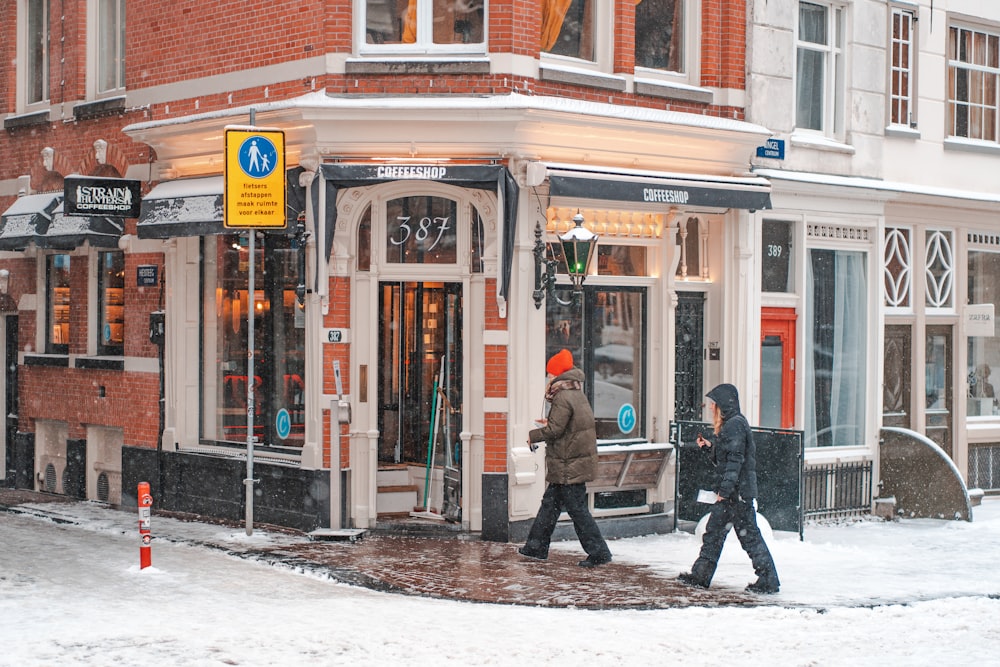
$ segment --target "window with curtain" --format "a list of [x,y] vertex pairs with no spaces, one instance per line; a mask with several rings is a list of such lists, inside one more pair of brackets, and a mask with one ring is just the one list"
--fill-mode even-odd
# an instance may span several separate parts
[[485,37],[486,0],[364,0],[365,45],[386,45],[414,49],[461,45],[483,45]]
[[[968,374],[969,396],[967,411],[968,416],[996,415],[1000,413],[997,401],[1000,378],[1000,367],[1000,333],[996,330],[996,317],[994,323],[994,332],[992,336],[968,336]],[[969,250],[968,255],[968,304],[993,304],[995,313],[1000,315],[1000,252]]]
[[821,132],[828,136],[840,136],[843,131],[843,101],[845,94],[843,39],[843,9],[831,5],[808,2],[799,2],[796,63],[796,128]]
[[686,7],[692,0],[637,0],[635,7],[635,66],[678,73],[686,72],[685,53],[686,44],[685,23],[687,18]]
[[952,136],[993,142],[997,142],[998,108],[998,76],[1000,72],[1000,36],[995,32],[956,26],[950,26],[948,38],[948,134]]
[[916,64],[915,52],[916,40],[916,9],[902,7],[891,7],[889,74],[890,78],[890,109],[889,120],[891,125],[916,126],[914,86],[916,79],[914,71]]
[[99,0],[98,5],[97,28],[97,85],[98,93],[105,93],[125,88],[125,0]]
[[26,15],[24,21],[26,51],[25,56],[25,103],[32,104],[49,100],[49,0],[26,0],[24,5]]
[[811,447],[864,445],[867,397],[866,391],[868,330],[868,283],[865,252],[827,249],[811,249],[807,265],[805,389],[806,424],[805,431],[806,445]]
[[592,61],[596,60],[594,29],[595,0],[541,0],[542,17],[541,28],[541,52]]

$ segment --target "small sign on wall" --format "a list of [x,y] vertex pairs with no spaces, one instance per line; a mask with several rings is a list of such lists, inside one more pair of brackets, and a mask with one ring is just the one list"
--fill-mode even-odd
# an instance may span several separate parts
[[963,315],[966,335],[970,337],[992,337],[995,335],[994,314],[994,304],[990,303],[986,304],[969,304],[964,307]]
[[140,287],[149,286],[156,286],[158,281],[158,265],[139,265],[136,270],[136,276],[137,278],[136,285]]

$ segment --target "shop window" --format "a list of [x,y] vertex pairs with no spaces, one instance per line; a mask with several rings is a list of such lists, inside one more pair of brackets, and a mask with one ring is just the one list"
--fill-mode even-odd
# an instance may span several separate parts
[[117,91],[125,87],[125,0],[98,0],[96,24],[97,28],[96,44],[97,52],[97,93],[105,93]]
[[591,287],[585,285],[578,305],[573,303],[572,289],[558,289],[556,293],[559,299],[571,305],[561,305],[557,299],[547,299],[546,330],[546,359],[565,347],[571,351],[576,365],[583,370],[586,377],[584,389],[594,409],[598,439],[624,439],[645,437],[645,413],[646,290],[642,288]]
[[357,271],[366,272],[370,271],[371,263],[371,207],[369,204],[359,221],[357,243]]
[[887,307],[906,309],[911,306],[911,292],[912,278],[910,230],[903,228],[886,228],[884,250],[884,277],[883,288],[884,302]]
[[697,0],[639,0],[635,6],[635,67],[681,74],[688,72],[688,40],[695,35],[690,29],[689,21],[698,15]]
[[594,34],[596,0],[541,0],[541,50],[546,53],[564,56],[590,61],[596,61],[595,32]]
[[49,0],[24,0],[21,28],[24,36],[24,57],[19,62],[25,63],[24,76],[24,102],[29,105],[47,101],[49,97],[49,44],[50,40],[49,21]]
[[843,133],[845,86],[845,70],[843,46],[844,10],[829,3],[799,2],[796,56],[796,128],[818,132],[829,137],[840,137]]
[[948,41],[948,132],[950,136],[993,142],[997,142],[998,110],[998,78],[1000,74],[1000,34],[990,31],[957,26],[950,26]]
[[65,254],[46,255],[46,331],[45,348],[47,354],[69,354],[70,328],[70,255]]
[[386,250],[387,262],[405,264],[455,264],[457,260],[457,204],[454,200],[433,196],[410,196],[386,201],[386,217],[387,221]]
[[[997,402],[997,383],[1000,379],[1000,374],[993,376],[994,369],[1000,368],[1000,333],[996,329],[996,319],[994,319],[994,332],[992,336],[968,336],[968,375],[969,395],[967,415],[971,416],[992,415],[1000,414],[1000,407]],[[969,285],[968,302],[972,304],[993,304],[995,313],[1000,313],[1000,253],[974,250],[968,252],[968,281]]]
[[926,279],[926,307],[934,309],[953,309],[954,265],[952,246],[952,236],[950,232],[936,231],[926,231],[925,275]]
[[600,243],[597,248],[598,275],[628,276],[646,276],[646,247],[640,246]]
[[675,273],[676,277],[682,280],[686,280],[692,278],[707,277],[707,266],[700,266],[702,255],[701,249],[703,244],[707,243],[707,226],[703,234],[701,221],[696,217],[690,217],[685,220],[678,222],[677,244],[680,256]]
[[770,220],[764,220],[762,226],[762,245],[761,276],[762,292],[787,293],[794,291],[793,276],[792,228],[791,222]]
[[255,246],[255,294],[251,305],[248,292],[249,248],[246,234],[229,234],[203,238],[203,282],[204,286],[202,340],[202,438],[211,441],[247,442],[248,359],[248,311],[254,309],[254,368],[252,381],[254,390],[254,435],[260,443],[273,446],[300,447],[304,442],[305,379],[306,375],[304,360],[305,328],[304,312],[296,299],[295,289],[299,281],[299,249],[295,237],[277,234],[259,234]]
[[409,51],[445,50],[449,47],[468,45],[477,45],[477,50],[482,50],[484,42],[487,1],[483,0],[465,0],[458,2],[447,0],[364,0],[362,5],[365,30],[364,40],[366,49],[386,47]]
[[806,413],[805,438],[808,447],[837,446],[858,446],[864,444],[866,413],[867,346],[869,337],[866,257],[864,252],[826,249],[811,249],[807,269],[806,319],[805,323],[806,351],[805,367]]
[[97,348],[100,355],[122,355],[124,343],[124,276],[125,264],[124,253],[119,251],[98,252],[98,317],[99,331]]
[[891,125],[910,127],[916,127],[915,91],[916,45],[917,34],[916,27],[916,9],[911,7],[891,6],[889,74],[890,82],[890,107],[889,120]]

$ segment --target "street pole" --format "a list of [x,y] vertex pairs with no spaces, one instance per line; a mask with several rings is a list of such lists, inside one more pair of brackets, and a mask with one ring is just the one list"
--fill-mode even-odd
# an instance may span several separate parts
[[[254,362],[255,328],[255,229],[251,228],[248,232],[248,250],[249,254],[248,277],[247,384],[247,432],[246,436],[247,450],[247,475],[244,481],[245,489],[245,528],[247,536],[253,536],[253,516],[254,478],[253,474],[254,456],[254,394],[255,372]],[[255,127],[255,110],[250,108],[250,125]]]

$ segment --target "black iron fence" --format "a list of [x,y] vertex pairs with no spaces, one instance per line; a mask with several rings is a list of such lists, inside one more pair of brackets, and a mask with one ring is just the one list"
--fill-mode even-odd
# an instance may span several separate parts
[[871,460],[864,462],[838,463],[822,465],[811,465],[804,468],[803,492],[804,516],[810,519],[835,518],[854,516],[871,513],[873,487],[872,472],[873,468]]

